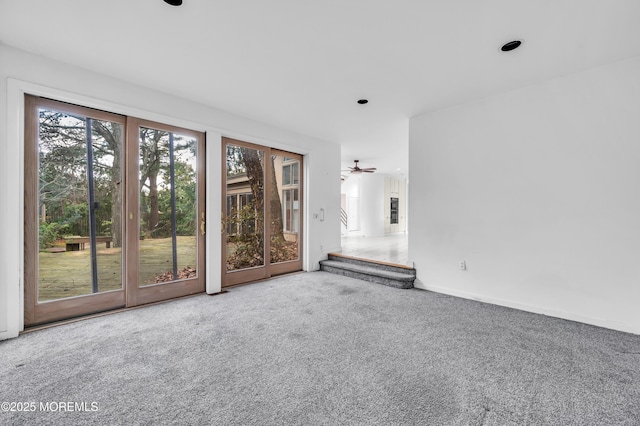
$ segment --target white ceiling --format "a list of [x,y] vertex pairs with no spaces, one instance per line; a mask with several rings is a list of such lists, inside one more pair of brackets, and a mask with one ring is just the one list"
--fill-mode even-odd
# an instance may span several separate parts
[[[16,47],[288,129],[342,144],[343,166],[352,165],[353,159],[361,159],[361,167],[377,166],[380,172],[394,174],[407,172],[408,121],[410,117],[592,67],[640,55],[640,0],[393,0],[184,0],[183,7],[172,7],[159,0],[56,0],[0,0],[0,42]],[[515,38],[523,41],[521,48],[509,53],[500,52],[500,45]],[[363,107],[355,102],[362,97],[371,101]]]

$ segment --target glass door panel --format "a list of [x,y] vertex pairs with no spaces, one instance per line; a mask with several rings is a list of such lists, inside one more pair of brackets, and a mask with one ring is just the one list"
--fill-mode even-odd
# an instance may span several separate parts
[[[123,262],[123,238],[122,213],[123,209],[122,164],[124,125],[123,117],[43,99],[27,97],[25,112],[27,123],[25,127],[25,221],[38,225],[25,228],[25,324],[45,322],[53,319],[52,312],[56,312],[62,317],[74,316],[89,311],[108,309],[124,304],[122,280]],[[99,295],[110,292],[115,293],[104,297]]]
[[278,274],[302,270],[301,249],[302,245],[301,172],[302,156],[281,152],[269,148],[230,139],[223,138],[223,156],[225,163],[223,169],[223,223],[221,229],[223,233],[222,251],[223,257],[222,285],[227,286],[256,280]]
[[39,198],[40,222],[39,226],[38,301],[42,302],[118,289],[122,288],[121,212],[122,208],[121,179],[121,153],[123,128],[121,124],[78,116],[39,107]]
[[25,99],[24,236],[24,287],[25,327],[126,306],[133,306],[205,291],[205,139],[203,133],[26,95]]
[[139,203],[140,230],[139,267],[138,286],[144,286],[174,281],[185,278],[197,278],[198,273],[197,262],[198,213],[197,198],[197,138],[140,126],[139,169],[140,196]]
[[127,294],[127,305],[132,306],[203,291],[205,287],[204,272],[205,232],[205,179],[204,134],[166,125],[135,119],[129,119],[129,138],[138,142],[129,147],[129,180],[137,183],[135,189],[129,188],[130,211],[129,218],[131,230],[128,236],[130,249],[133,254],[127,258],[129,266]]
[[301,215],[300,202],[300,159],[292,154],[286,153],[281,155],[272,150],[271,160],[273,173],[271,199],[271,212],[270,259],[272,264],[300,260],[299,249]]
[[225,175],[224,182],[225,188],[226,208],[224,212],[223,239],[224,270],[228,277],[225,281],[228,286],[242,281],[243,277],[242,271],[253,270],[247,274],[254,279],[264,278],[265,252],[265,180],[266,174],[265,151],[250,145],[230,142],[225,144]]

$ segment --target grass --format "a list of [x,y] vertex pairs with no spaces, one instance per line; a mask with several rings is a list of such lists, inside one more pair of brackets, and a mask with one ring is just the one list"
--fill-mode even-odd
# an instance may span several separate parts
[[[39,288],[38,301],[47,301],[92,293],[91,274],[91,250],[87,250],[56,253],[43,252],[39,253]],[[140,286],[154,283],[157,276],[172,270],[172,244],[170,238],[140,240],[139,281]],[[97,256],[99,292],[108,291],[122,288],[122,253],[121,248],[112,248],[106,249],[103,244],[98,244]],[[178,266],[179,270],[188,266],[196,267],[196,237],[180,236],[177,239]]]

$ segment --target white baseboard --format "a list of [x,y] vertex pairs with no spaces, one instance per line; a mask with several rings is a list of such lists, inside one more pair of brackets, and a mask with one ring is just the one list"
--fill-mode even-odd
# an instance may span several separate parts
[[569,312],[555,310],[508,300],[485,296],[474,293],[457,290],[435,285],[426,285],[418,280],[415,280],[414,287],[416,288],[468,299],[497,305],[558,318],[574,321],[614,330],[640,335],[640,324],[631,324],[600,318],[589,317]]

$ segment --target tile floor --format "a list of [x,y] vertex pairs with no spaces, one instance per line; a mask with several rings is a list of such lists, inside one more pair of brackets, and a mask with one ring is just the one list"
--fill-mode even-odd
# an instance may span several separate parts
[[341,254],[403,265],[408,265],[408,242],[406,232],[399,234],[391,234],[379,237],[343,236],[341,240],[342,250]]

